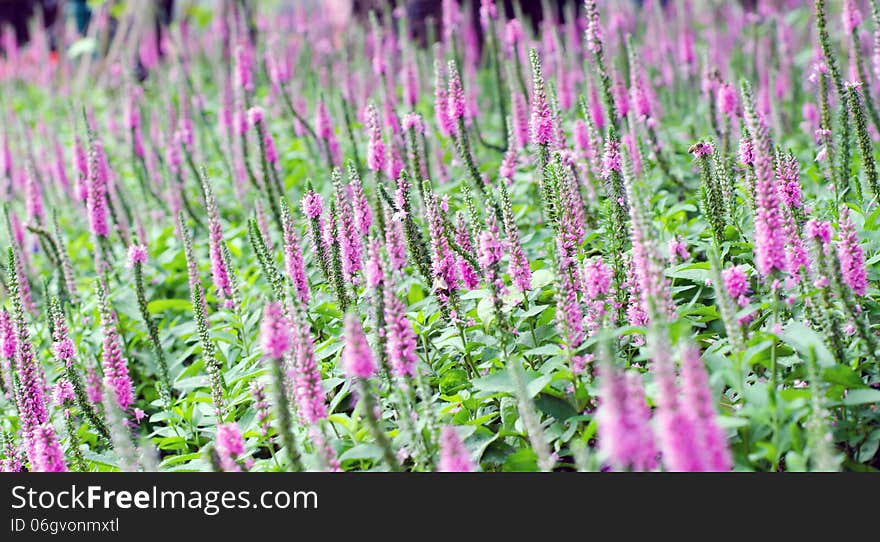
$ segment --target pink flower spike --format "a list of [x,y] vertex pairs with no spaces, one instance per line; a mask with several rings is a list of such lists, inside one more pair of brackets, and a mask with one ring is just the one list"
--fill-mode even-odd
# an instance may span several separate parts
[[701,357],[699,349],[693,346],[686,346],[682,352],[681,363],[683,407],[692,416],[703,457],[704,470],[716,472],[729,471],[732,467],[732,461],[724,433],[717,423],[715,408],[715,400],[712,395],[712,390],[709,384],[707,372]]
[[237,461],[239,456],[245,452],[244,442],[240,430],[235,422],[228,422],[218,426],[215,439],[215,450],[222,470],[226,472],[240,472],[242,470]]
[[128,252],[127,265],[129,268],[133,268],[135,264],[144,264],[147,259],[147,250],[145,246],[136,243],[129,246]]
[[454,126],[448,111],[449,101],[441,63],[438,58],[434,64],[434,73],[435,101],[434,105],[435,119],[438,129],[443,136],[448,136],[454,132]]
[[853,293],[859,296],[866,295],[868,283],[863,252],[859,242],[859,238],[851,218],[849,208],[844,204],[840,209],[839,239],[837,251],[843,282],[852,289]]
[[450,60],[447,67],[448,79],[448,89],[447,94],[449,102],[447,108],[450,120],[454,123],[464,118],[466,108],[465,103],[465,99],[460,76],[457,66],[454,60]]
[[371,351],[358,316],[350,312],[345,318],[344,327],[344,337],[345,343],[342,355],[342,365],[346,375],[352,378],[368,379],[376,373],[377,368]]
[[461,440],[455,428],[451,426],[442,426],[440,438],[440,456],[438,467],[438,472],[473,472],[475,468],[469,452]]
[[370,104],[367,109],[367,126],[369,135],[367,153],[367,164],[370,170],[377,172],[381,172],[385,170],[386,166],[386,155],[378,113],[378,111],[374,105]]
[[[745,266],[741,265],[736,265],[723,270],[721,274],[724,286],[728,294],[733,300],[738,301],[741,306],[748,303],[748,298],[745,297],[749,290],[749,284]],[[744,299],[745,303],[740,302]]]
[[817,238],[824,245],[829,245],[831,238],[831,226],[829,222],[812,219],[807,222],[805,229],[806,233],[809,238]]
[[56,405],[63,407],[66,403],[74,401],[75,395],[72,384],[66,379],[62,378],[57,383],[54,389],[54,400]]
[[252,125],[256,125],[259,123],[263,122],[264,116],[264,112],[262,108],[258,106],[254,106],[247,110],[247,114],[248,122]]
[[289,325],[282,313],[280,305],[274,302],[270,302],[265,305],[263,312],[263,318],[261,326],[260,336],[262,351],[266,357],[277,360],[282,358],[291,346]]
[[541,68],[540,60],[536,51],[533,48],[530,52],[530,58],[532,62],[533,78],[533,89],[531,101],[530,134],[531,140],[540,145],[548,145],[552,143],[554,136],[554,128],[553,117],[545,90],[545,83]]
[[385,296],[384,300],[387,323],[386,335],[387,339],[386,346],[389,361],[395,375],[402,378],[415,377],[417,372],[418,357],[416,353],[416,345],[417,337],[410,322],[405,313],[406,309],[405,305],[397,296],[391,288],[386,288],[384,292]]
[[717,104],[719,112],[731,118],[736,115],[738,107],[738,97],[734,86],[728,83],[723,83],[718,87],[717,94]]
[[323,212],[323,204],[321,196],[315,192],[310,190],[302,199],[302,209],[307,218],[312,219],[316,219],[320,217]]
[[856,4],[855,0],[844,0],[841,15],[842,22],[844,30],[848,35],[853,33],[853,31],[862,23],[862,15]]
[[64,453],[56,433],[50,421],[46,422],[36,428],[33,436],[36,453],[32,466],[34,471],[39,472],[66,472],[68,471],[64,458]]
[[128,370],[128,363],[124,356],[117,326],[117,318],[102,286],[99,286],[99,310],[103,337],[101,362],[104,376],[104,387],[110,389],[120,409],[127,412],[130,405],[131,406],[135,399],[134,386]]

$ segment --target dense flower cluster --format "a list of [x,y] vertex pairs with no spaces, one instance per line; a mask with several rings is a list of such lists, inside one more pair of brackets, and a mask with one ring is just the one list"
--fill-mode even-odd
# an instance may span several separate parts
[[158,36],[136,11],[93,2],[89,33],[126,37],[83,57],[64,25],[30,25],[29,44],[18,46],[11,31],[0,31],[0,186],[7,245],[0,312],[0,464],[4,471],[190,470],[249,471],[417,471],[592,470],[633,471],[871,470],[880,467],[876,446],[878,364],[877,223],[880,184],[875,155],[880,133],[880,7],[864,1],[723,3],[586,1],[535,21],[495,0],[442,0],[431,33],[400,9],[369,13],[340,30],[336,13],[308,10],[310,3],[224,2],[224,9],[187,11]]

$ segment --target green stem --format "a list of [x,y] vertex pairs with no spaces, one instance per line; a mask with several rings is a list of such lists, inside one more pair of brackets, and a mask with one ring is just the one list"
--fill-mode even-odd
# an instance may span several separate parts
[[402,471],[401,465],[393,451],[391,443],[387,436],[380,426],[375,414],[376,401],[368,381],[358,380],[358,389],[363,401],[364,417],[379,446],[382,450],[383,458],[393,472],[398,472]]

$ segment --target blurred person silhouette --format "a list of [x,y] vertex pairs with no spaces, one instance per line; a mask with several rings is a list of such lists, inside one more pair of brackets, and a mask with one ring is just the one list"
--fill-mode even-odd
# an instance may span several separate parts
[[[431,30],[435,36],[440,35],[442,20],[442,0],[319,0],[317,3],[330,14],[337,35],[343,33],[350,20],[354,17],[364,20],[371,11],[382,12],[386,9],[399,10],[406,17],[408,27],[416,39],[425,45]],[[578,11],[583,0],[557,0],[550,2],[543,0],[497,0],[496,4],[499,16],[514,15],[514,3],[519,4],[520,11],[531,23],[536,30],[544,15],[544,6],[554,7],[555,16],[559,21],[564,19],[567,5],[572,5]],[[475,21],[479,18],[480,0],[472,0],[466,4],[459,2],[460,9],[470,6]],[[476,28],[478,40],[482,43],[482,28],[478,24]]]
[[[14,32],[17,43],[22,44],[28,41],[29,37],[28,21],[40,12],[43,23],[47,28],[51,28],[55,23],[59,9],[59,0],[0,0],[0,27],[11,26]],[[55,45],[53,38],[50,44],[54,51]]]
[[[144,5],[152,3],[154,31],[151,35],[155,42],[155,48],[161,59],[165,53],[162,46],[164,35],[174,19],[175,7],[175,0],[140,0]],[[92,12],[87,0],[68,0],[70,4],[69,12],[74,19],[77,30],[82,37],[88,33]],[[135,76],[139,81],[144,81],[149,73],[137,55],[135,66],[133,67]],[[111,16],[110,25],[110,34],[115,33],[117,21]]]

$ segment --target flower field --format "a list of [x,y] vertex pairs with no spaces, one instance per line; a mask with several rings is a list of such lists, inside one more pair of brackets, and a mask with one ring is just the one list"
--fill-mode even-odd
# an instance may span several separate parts
[[415,29],[402,8],[360,14],[341,26],[335,11],[269,2],[186,4],[167,27],[152,24],[143,2],[95,2],[87,35],[62,22],[53,35],[34,22],[29,43],[18,45],[10,29],[0,33],[0,186],[3,197],[0,335],[0,465],[4,471],[868,471],[880,469],[880,290],[880,190],[875,153],[880,127],[880,1],[760,1],[748,11],[739,2],[571,2],[535,21],[492,0],[443,0],[438,26]]

